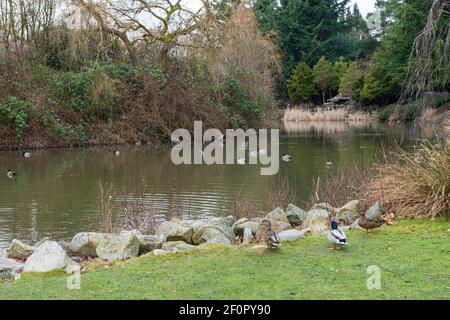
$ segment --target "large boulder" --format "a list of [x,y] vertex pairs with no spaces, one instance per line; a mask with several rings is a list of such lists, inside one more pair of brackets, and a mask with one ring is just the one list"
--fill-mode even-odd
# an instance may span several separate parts
[[137,235],[137,238],[139,242],[139,255],[142,255],[157,249],[161,249],[162,245],[166,242],[166,238],[164,236],[150,235]]
[[260,225],[261,220],[257,219],[250,220],[246,218],[242,218],[234,223],[233,228],[234,235],[243,236],[244,230],[246,228],[250,229],[255,236],[258,232]]
[[169,241],[183,241],[188,243],[192,243],[193,229],[192,227],[186,226],[178,223],[174,220],[175,221],[170,221],[162,223],[156,230],[156,234],[165,237]]
[[322,203],[318,204],[315,204],[312,208],[311,210],[325,210],[330,213],[334,213],[336,209],[330,204],[328,203]]
[[285,212],[280,208],[277,208],[270,213],[266,215],[265,219],[267,219],[273,222],[273,221],[277,221],[282,222],[288,224],[290,224]]
[[310,229],[312,233],[320,233],[329,230],[329,224],[328,219],[329,221],[330,214],[327,210],[319,209],[314,209],[310,211],[309,211],[307,215],[307,217],[303,225],[306,229]]
[[350,225],[355,222],[358,217],[358,206],[360,205],[360,201],[356,200],[354,200],[349,202],[340,208],[336,210],[336,217],[338,221],[347,225]]
[[197,247],[190,244],[186,243],[182,241],[170,241],[172,242],[168,242],[164,243],[161,249],[163,250],[161,251],[176,252],[187,251],[197,249]]
[[302,230],[302,231],[294,229],[290,229],[292,230],[288,230],[280,232],[279,235],[281,241],[286,241],[293,240],[297,239],[304,238],[306,234],[310,232],[310,230],[308,229]]
[[243,244],[246,245],[252,242],[253,240],[253,234],[251,229],[247,228],[245,228],[243,234]]
[[192,238],[193,239],[193,243],[197,245],[205,243],[216,244],[220,244],[231,245],[232,243],[221,230],[215,228],[209,227],[203,227],[194,234]]
[[140,244],[138,239],[136,235],[133,234],[129,235],[116,235],[103,239],[99,244],[96,250],[97,254],[99,258],[107,261],[126,260],[138,256],[140,248]]
[[286,211],[286,215],[288,220],[291,225],[296,226],[301,226],[304,221],[305,221],[307,216],[307,212],[296,206],[292,204],[290,204],[287,209]]
[[18,274],[23,270],[24,266],[24,264],[16,261],[15,260],[2,257],[0,257],[0,280],[11,277],[13,277]]
[[368,220],[375,221],[380,221],[382,220],[382,216],[384,212],[383,208],[381,206],[377,201],[372,207],[367,210],[365,214],[365,218]]
[[72,240],[69,246],[68,250],[68,254],[74,256],[95,258],[98,257],[96,250],[100,242],[112,236],[111,234],[101,233],[92,233],[84,232],[76,235]]
[[42,273],[49,272],[55,270],[70,268],[77,264],[69,258],[64,250],[57,242],[51,241],[46,241],[36,249],[34,253],[28,258],[24,266],[23,272],[33,272]]
[[33,254],[36,249],[36,247],[26,244],[19,240],[15,239],[14,239],[8,249],[6,249],[6,257],[11,259],[20,260],[25,260]]

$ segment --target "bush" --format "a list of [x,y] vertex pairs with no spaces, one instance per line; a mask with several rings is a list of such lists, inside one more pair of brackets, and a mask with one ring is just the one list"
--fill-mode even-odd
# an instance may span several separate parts
[[14,126],[16,133],[16,137],[19,142],[21,142],[24,130],[28,127],[28,120],[30,116],[31,109],[33,106],[33,102],[29,100],[22,100],[14,96],[11,96],[0,100],[0,121],[2,118],[6,118],[8,124]]
[[398,147],[384,155],[388,163],[378,165],[376,168],[376,177],[369,183],[368,193],[365,200],[369,203],[376,201],[380,201],[386,210],[399,216],[416,218],[417,217],[430,217],[434,218],[439,215],[443,215],[449,218],[450,210],[450,149],[439,145],[433,146],[429,143],[425,143],[414,153],[410,153]]

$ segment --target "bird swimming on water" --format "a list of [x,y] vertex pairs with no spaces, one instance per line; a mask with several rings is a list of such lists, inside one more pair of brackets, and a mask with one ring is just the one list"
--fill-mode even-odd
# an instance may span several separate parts
[[292,156],[288,154],[283,154],[282,156],[282,160],[286,162],[288,162],[292,161]]
[[113,155],[117,157],[120,156],[120,151],[117,150],[113,152]]
[[32,154],[31,152],[23,152],[22,155],[23,158],[31,158]]
[[337,221],[332,221],[331,225],[331,229],[328,234],[328,240],[333,244],[333,248],[331,249],[336,250],[337,248],[341,249],[344,246],[348,245],[347,237],[346,236],[342,229],[338,227],[338,225]]
[[11,179],[15,177],[16,175],[16,173],[10,169],[8,169],[7,174],[6,172],[7,177]]

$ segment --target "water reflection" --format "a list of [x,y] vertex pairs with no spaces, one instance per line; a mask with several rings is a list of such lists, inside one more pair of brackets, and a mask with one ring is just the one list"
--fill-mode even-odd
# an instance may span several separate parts
[[[3,173],[0,177],[0,247],[5,247],[14,237],[32,242],[47,236],[57,239],[69,239],[77,232],[98,230],[100,210],[98,182],[113,184],[118,213],[121,208],[120,199],[134,197],[131,191],[144,180],[147,187],[144,197],[145,204],[156,208],[162,218],[174,208],[180,208],[185,218],[203,218],[232,214],[233,202],[238,194],[252,196],[260,210],[264,209],[268,190],[277,186],[280,177],[261,176],[259,166],[208,166],[204,165],[174,166],[170,159],[170,147],[143,146],[138,148],[121,147],[121,156],[115,158],[110,148],[57,149],[34,152],[32,159],[23,159],[18,152],[0,152],[0,170],[13,169],[19,173],[14,180],[7,179]],[[281,162],[281,173],[289,176],[289,182],[296,191],[297,202],[302,205],[309,197],[313,179],[325,173],[327,161],[337,165],[359,159],[370,162],[375,158],[382,144],[393,139],[403,145],[415,144],[422,137],[433,137],[436,131],[432,129],[425,131],[402,126],[389,127],[376,124],[327,122],[323,123],[286,123],[280,143],[280,154],[290,154],[294,158],[290,163]]]

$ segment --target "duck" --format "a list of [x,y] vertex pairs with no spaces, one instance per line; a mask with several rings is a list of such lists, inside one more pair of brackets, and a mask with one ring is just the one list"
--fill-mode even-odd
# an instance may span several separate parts
[[268,250],[269,249],[278,249],[281,247],[281,243],[279,235],[274,231],[272,229],[272,224],[269,220],[265,219],[266,220],[263,220],[261,224],[264,228],[264,232],[263,234],[265,243],[266,242]]
[[347,246],[348,244],[347,238],[345,234],[342,229],[338,227],[338,225],[337,221],[332,221],[331,225],[331,229],[328,234],[328,239],[333,245],[332,249],[335,250],[340,249],[344,246]]
[[8,169],[7,174],[6,172],[7,177],[11,179],[15,177],[16,176],[16,172],[15,172],[10,169]]
[[120,151],[117,150],[113,152],[113,155],[117,157],[120,156]]
[[327,169],[328,168],[332,168],[333,166],[333,162],[330,161],[326,162]]
[[31,158],[32,154],[31,152],[23,152],[22,155],[23,158]]
[[292,161],[292,156],[288,154],[283,154],[282,156],[282,160],[286,162],[288,162]]
[[239,158],[237,162],[239,165],[245,165],[246,163],[246,162],[245,158]]
[[368,234],[369,232],[369,230],[371,230],[379,228],[383,225],[383,222],[381,221],[375,221],[364,218],[366,217],[362,217],[358,219],[358,224],[359,226],[367,231]]

